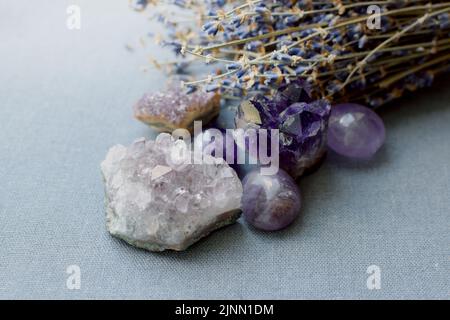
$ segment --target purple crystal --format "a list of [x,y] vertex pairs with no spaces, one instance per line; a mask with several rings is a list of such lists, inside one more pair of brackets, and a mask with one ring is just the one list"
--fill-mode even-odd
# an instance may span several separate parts
[[280,88],[278,92],[272,100],[262,96],[257,96],[250,101],[256,110],[257,117],[253,115],[249,118],[244,109],[245,105],[242,103],[237,113],[236,122],[237,127],[246,129],[250,128],[279,129],[280,141],[280,167],[289,173],[292,177],[297,178],[302,175],[305,171],[314,167],[322,160],[326,152],[327,127],[331,108],[327,100],[319,100],[313,101],[309,94],[310,90],[307,84],[300,80],[288,86]]
[[194,147],[201,146],[201,151],[206,152],[211,155],[215,157],[223,158],[232,168],[237,168],[237,158],[238,150],[234,138],[231,134],[227,134],[224,130],[214,128],[210,128],[197,135],[194,139]]
[[247,222],[259,229],[267,231],[274,231],[282,229],[286,227],[292,223],[300,213],[301,205],[301,197],[299,189],[294,180],[283,170],[279,170],[276,175],[266,176],[260,174],[259,170],[250,173],[244,178],[243,183],[244,192],[242,199],[242,208],[243,214]]
[[301,79],[298,80],[290,83],[291,84],[281,86],[278,91],[274,98],[273,102],[278,106],[280,111],[285,109],[292,104],[298,102],[304,102],[308,103],[313,101],[311,97],[311,88],[309,84],[305,81]]
[[310,103],[312,100],[310,95],[311,91],[309,84],[302,80],[297,80],[288,85],[281,86],[278,90],[272,100],[262,95],[258,95],[251,100],[252,103],[260,113],[261,119],[266,126],[270,128],[276,128],[278,125],[278,115],[291,105],[298,102]]
[[159,132],[171,132],[178,128],[183,128],[193,131],[193,123],[196,119],[207,123],[213,119],[219,114],[220,108],[220,95],[213,93],[207,93],[199,91],[189,94],[186,91],[177,81],[172,81],[164,91],[153,92],[145,94],[134,106],[134,114],[137,119],[147,124]]
[[382,119],[372,110],[361,105],[347,103],[349,104],[341,104],[333,106],[329,122],[328,139],[328,146],[337,153],[352,158],[370,158],[377,152],[384,143],[385,139],[385,128]]

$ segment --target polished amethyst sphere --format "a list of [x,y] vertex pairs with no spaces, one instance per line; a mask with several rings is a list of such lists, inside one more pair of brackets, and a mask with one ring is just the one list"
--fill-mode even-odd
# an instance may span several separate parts
[[289,173],[292,177],[297,178],[320,163],[326,153],[328,123],[331,107],[327,100],[311,100],[309,86],[304,82],[299,80],[287,86],[281,87],[272,99],[262,96],[257,96],[249,101],[245,101],[240,105],[236,118],[236,127],[246,129],[252,128],[275,129],[279,129],[279,151],[280,167]]
[[257,170],[249,173],[243,180],[243,186],[244,190],[242,200],[242,209],[245,220],[259,230],[274,231],[282,229],[288,226],[296,219],[300,212],[301,206],[301,197],[299,189],[294,180],[283,170],[279,170],[277,174],[268,176],[263,175]]
[[380,148],[384,144],[385,138],[385,127],[381,118],[372,110],[366,107],[356,104],[345,103],[333,106],[329,122],[328,139],[328,146],[337,153],[347,157],[365,159],[372,157]]

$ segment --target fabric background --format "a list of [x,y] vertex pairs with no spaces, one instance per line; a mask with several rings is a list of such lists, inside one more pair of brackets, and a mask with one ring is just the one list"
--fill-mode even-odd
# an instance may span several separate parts
[[[125,43],[137,44],[139,37],[152,28],[143,16],[129,11],[126,0],[39,0],[32,3],[0,1],[0,298],[286,298],[430,298],[449,299],[450,292],[450,79],[441,79],[434,88],[395,102],[382,111],[388,133],[386,145],[372,162],[355,163],[331,154],[321,170],[302,181],[303,205],[302,218],[285,232],[271,234],[254,231],[242,222],[217,232],[185,252],[154,254],[133,248],[109,236],[104,225],[103,187],[99,166],[109,147],[117,143],[128,144],[138,137],[152,135],[149,129],[132,118],[131,105],[147,90],[156,90],[162,86],[165,76],[154,71],[141,72],[138,67],[147,63],[146,53],[163,58],[163,51],[151,44],[145,49],[125,50]],[[82,13],[82,30],[72,32],[66,28],[66,7],[71,4],[81,5]],[[66,267],[77,264],[81,269],[81,290],[66,289]],[[374,264],[381,268],[382,290],[367,290],[367,267]]]

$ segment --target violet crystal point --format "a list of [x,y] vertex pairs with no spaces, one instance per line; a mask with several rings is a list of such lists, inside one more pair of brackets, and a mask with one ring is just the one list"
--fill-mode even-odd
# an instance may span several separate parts
[[326,153],[328,123],[331,107],[327,100],[311,100],[310,91],[307,83],[299,80],[287,86],[281,87],[272,99],[262,96],[258,96],[241,104],[236,117],[236,127],[246,129],[279,129],[280,143],[279,147],[280,167],[286,171],[295,179],[319,164]]

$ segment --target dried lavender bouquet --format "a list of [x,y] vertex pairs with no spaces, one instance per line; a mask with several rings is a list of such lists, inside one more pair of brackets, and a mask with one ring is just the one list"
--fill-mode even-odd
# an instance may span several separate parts
[[[186,58],[173,64],[178,71],[196,59],[219,64],[213,74],[185,83],[188,90],[193,91],[200,87],[207,91],[217,91],[228,97],[251,97],[261,93],[267,96],[273,95],[276,89],[298,79],[303,79],[309,83],[313,97],[328,99],[331,103],[346,102],[362,102],[373,107],[377,107],[410,91],[430,85],[436,75],[450,69],[450,1],[393,0],[371,1],[338,0],[334,1],[308,0],[178,0],[172,1],[138,0],[133,5],[139,9],[145,9],[165,24],[169,32],[164,36],[158,36],[158,41]],[[176,15],[167,9],[169,4],[181,8]]]
[[[280,230],[291,224],[301,212],[301,193],[295,180],[319,167],[330,149],[345,157],[356,158],[371,158],[385,142],[385,128],[382,120],[373,110],[355,103],[359,102],[375,108],[410,91],[430,85],[436,74],[450,70],[450,1],[392,0],[377,1],[269,0],[136,0],[133,5],[165,23],[166,34],[154,37],[163,45],[171,47],[177,56],[176,62],[154,61],[157,67],[165,66],[177,73],[185,73],[191,64],[204,62],[213,65],[204,77],[199,74],[203,68],[196,67],[195,78],[186,80],[183,88],[175,84],[164,91],[148,93],[134,105],[135,117],[156,129],[165,132],[180,128],[189,129],[198,119],[207,122],[219,114],[221,98],[235,99],[240,102],[234,117],[235,126],[251,138],[240,140],[223,136],[223,132],[212,128],[197,134],[194,140],[207,155],[210,149],[203,149],[204,142],[215,145],[213,159],[219,160],[220,166],[205,163],[189,165],[172,159],[172,155],[187,154],[190,159],[191,152],[179,152],[185,143],[163,132],[153,141],[138,140],[129,148],[119,146],[112,149],[102,166],[107,188],[109,231],[134,245],[151,250],[182,250],[213,230],[236,221],[241,210],[248,223],[259,229],[270,231]],[[234,170],[229,170],[228,164],[236,164],[235,149],[247,152],[260,168],[248,174],[241,182]],[[270,174],[262,174],[264,169],[276,169]],[[124,179],[125,183],[118,189],[115,184]]]

